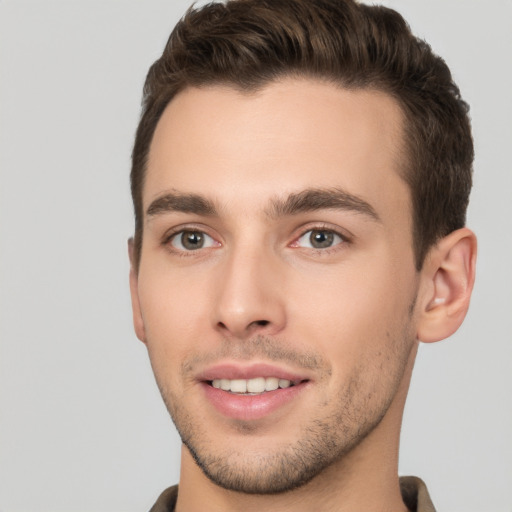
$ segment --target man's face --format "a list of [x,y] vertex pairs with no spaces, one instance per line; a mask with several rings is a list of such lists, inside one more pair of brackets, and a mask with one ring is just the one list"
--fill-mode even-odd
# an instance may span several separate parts
[[398,174],[401,151],[402,115],[396,103],[385,94],[369,91],[349,91],[312,80],[288,79],[268,85],[257,93],[243,94],[224,86],[185,90],[170,103],[158,125],[152,143],[143,194],[144,232],[139,273],[131,275],[136,331],[146,343],[159,388],[187,448],[208,477],[221,486],[246,492],[279,492],[305,483],[331,464],[340,464],[356,447],[369,443],[399,398],[411,366],[416,339],[414,306],[419,280],[414,265],[409,190]]

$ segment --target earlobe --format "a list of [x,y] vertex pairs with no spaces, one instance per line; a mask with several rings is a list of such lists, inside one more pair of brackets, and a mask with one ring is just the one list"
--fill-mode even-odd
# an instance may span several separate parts
[[429,253],[422,270],[423,302],[419,316],[417,336],[420,341],[427,342],[435,342],[446,338],[455,332],[461,324],[467,312],[474,283],[475,275],[476,251],[477,244],[475,234],[467,228],[462,228],[451,233],[441,240]]
[[135,266],[134,249],[134,242],[132,237],[128,241],[128,248],[130,263],[130,273],[129,277],[133,319],[134,329],[136,334],[140,341],[146,343],[145,329],[140,304],[138,290],[138,272]]

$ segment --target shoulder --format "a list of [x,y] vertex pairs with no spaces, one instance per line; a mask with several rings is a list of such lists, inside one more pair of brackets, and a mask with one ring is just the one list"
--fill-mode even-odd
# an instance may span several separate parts
[[412,476],[400,477],[400,488],[403,500],[405,504],[411,512],[436,512],[425,483],[420,478]]
[[175,508],[178,492],[178,485],[170,487],[163,491],[149,512],[173,512]]

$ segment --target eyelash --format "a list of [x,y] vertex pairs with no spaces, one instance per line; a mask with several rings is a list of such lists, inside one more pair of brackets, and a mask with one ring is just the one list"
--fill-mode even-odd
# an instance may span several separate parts
[[[316,225],[311,225],[306,228],[302,228],[300,233],[289,246],[293,246],[297,242],[306,235],[311,232],[320,232],[329,233],[339,237],[341,241],[332,246],[324,248],[302,247],[302,248],[320,255],[328,255],[338,251],[346,244],[350,244],[352,240],[347,234],[343,233],[329,225],[323,224],[314,224]],[[301,248],[300,246],[296,248]]]
[[200,249],[194,250],[181,250],[173,247],[172,242],[177,236],[181,235],[186,232],[198,233],[203,234],[211,238],[216,241],[215,237],[209,235],[207,231],[203,227],[199,226],[189,225],[184,226],[179,226],[170,231],[165,234],[162,240],[162,245],[166,247],[171,252],[175,255],[182,257],[187,257],[196,256],[200,253]]
[[[350,237],[336,229],[324,224],[316,224],[301,229],[300,234],[294,237],[292,242],[287,246],[294,248],[301,248],[300,246],[293,247],[298,241],[310,232],[315,231],[329,233],[339,237],[342,241],[330,247],[323,248],[303,247],[302,248],[322,255],[327,255],[340,250],[340,246],[353,242]],[[183,250],[174,248],[171,243],[175,237],[186,232],[194,232],[201,233],[217,241],[213,236],[209,235],[205,229],[199,226],[190,225],[192,226],[180,226],[165,234],[162,241],[162,245],[167,246],[170,251],[179,256],[186,257],[197,256],[201,248],[196,250]]]

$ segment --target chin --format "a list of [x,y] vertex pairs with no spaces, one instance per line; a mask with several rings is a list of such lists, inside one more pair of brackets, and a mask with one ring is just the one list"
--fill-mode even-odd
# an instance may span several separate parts
[[244,429],[239,449],[226,434],[224,440],[229,441],[223,445],[217,445],[212,437],[195,423],[195,427],[182,415],[173,418],[185,446],[197,465],[208,479],[218,486],[228,490],[248,494],[268,495],[285,493],[301,487],[314,479],[334,464],[342,463],[344,458],[352,451],[378,426],[386,412],[387,408],[379,414],[366,417],[358,426],[348,424],[337,415],[324,421],[315,420],[301,430],[294,440],[286,440],[277,448],[274,443],[261,442],[262,447],[250,446],[251,431],[255,428]]

